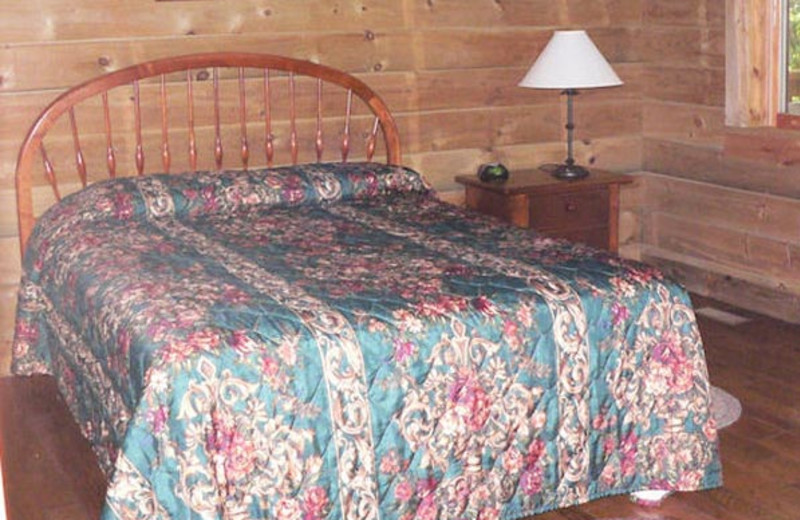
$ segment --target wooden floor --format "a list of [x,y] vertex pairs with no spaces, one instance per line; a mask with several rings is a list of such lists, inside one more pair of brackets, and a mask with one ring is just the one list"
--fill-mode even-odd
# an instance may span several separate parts
[[52,378],[42,376],[31,378],[0,378],[0,423],[3,445],[3,475],[8,507],[8,520],[87,520],[99,517],[105,490],[105,479],[87,442],[81,435],[56,387]]
[[[744,325],[731,326],[699,316],[712,382],[739,397],[743,405],[743,415],[740,420],[720,433],[725,486],[715,490],[671,496],[658,509],[645,509],[635,505],[623,496],[594,501],[588,504],[537,516],[535,520],[759,520],[800,520],[800,326],[787,324],[741,311],[735,312],[753,319]],[[79,435],[49,379],[34,380],[0,379],[0,427],[2,431],[5,481],[9,510],[9,520],[86,520],[98,517],[104,491],[104,482],[88,446]],[[697,308],[710,304],[724,309],[735,310],[697,297],[694,302]]]

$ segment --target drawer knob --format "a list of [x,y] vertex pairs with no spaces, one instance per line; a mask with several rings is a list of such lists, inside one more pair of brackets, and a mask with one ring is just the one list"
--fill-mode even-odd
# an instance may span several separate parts
[[565,206],[565,211],[569,212],[573,212],[577,210],[577,204],[573,201],[569,200],[571,201],[566,201]]

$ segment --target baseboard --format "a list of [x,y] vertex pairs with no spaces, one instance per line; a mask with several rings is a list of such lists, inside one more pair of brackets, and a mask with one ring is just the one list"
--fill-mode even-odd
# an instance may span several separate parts
[[645,253],[642,260],[655,266],[686,287],[689,291],[744,309],[792,323],[800,323],[800,295],[777,287],[768,287],[734,277],[728,274],[718,273],[702,268]]

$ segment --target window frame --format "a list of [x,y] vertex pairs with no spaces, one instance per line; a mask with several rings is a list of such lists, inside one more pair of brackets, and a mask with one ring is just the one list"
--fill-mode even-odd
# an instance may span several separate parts
[[[725,125],[737,127],[777,126],[797,117],[786,114],[778,116],[781,104],[781,73],[780,68],[783,30],[779,27],[783,19],[781,15],[782,0],[726,0],[726,19],[725,36],[726,72]],[[797,122],[800,127],[800,117]]]

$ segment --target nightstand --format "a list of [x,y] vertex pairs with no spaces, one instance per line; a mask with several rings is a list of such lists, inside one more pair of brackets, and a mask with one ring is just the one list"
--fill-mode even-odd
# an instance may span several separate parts
[[634,182],[632,177],[593,169],[590,175],[583,179],[571,181],[558,180],[542,170],[513,171],[506,182],[482,182],[476,176],[468,175],[457,176],[456,181],[465,186],[467,207],[502,219],[519,226],[534,229],[547,236],[564,238],[614,252],[618,250],[618,221],[620,185]]

